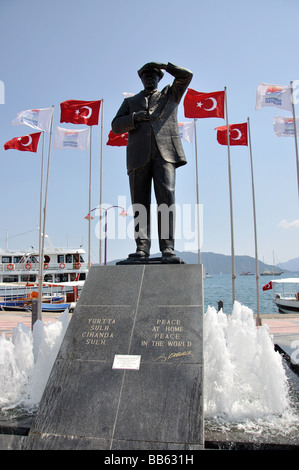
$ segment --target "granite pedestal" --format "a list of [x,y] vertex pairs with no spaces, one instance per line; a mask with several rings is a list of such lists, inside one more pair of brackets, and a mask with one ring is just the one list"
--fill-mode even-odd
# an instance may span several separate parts
[[92,266],[52,370],[35,419],[27,439],[28,449],[166,450],[198,450],[203,448],[203,316],[202,265],[146,265]]

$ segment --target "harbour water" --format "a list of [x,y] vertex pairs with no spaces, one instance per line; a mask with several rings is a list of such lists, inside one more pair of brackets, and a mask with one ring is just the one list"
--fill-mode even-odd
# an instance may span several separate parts
[[[218,309],[218,301],[223,301],[223,311],[226,313],[231,313],[233,308],[232,301],[232,278],[231,274],[215,274],[210,277],[206,277],[204,281],[204,298],[205,312],[210,305]],[[236,300],[250,308],[255,315],[257,312],[257,300],[256,275],[237,275],[235,283],[236,289]],[[274,277],[270,275],[268,276],[260,276],[259,283],[260,314],[277,314],[279,313],[277,308],[273,301],[273,290],[262,291],[262,288]],[[289,277],[298,277],[299,282],[299,272],[288,272],[276,277],[276,279],[288,278]]]

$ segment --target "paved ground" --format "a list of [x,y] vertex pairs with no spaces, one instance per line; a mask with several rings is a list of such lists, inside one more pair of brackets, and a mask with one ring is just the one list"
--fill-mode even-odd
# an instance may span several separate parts
[[291,315],[284,318],[286,316],[283,314],[277,315],[278,318],[262,318],[262,324],[267,324],[274,339],[274,344],[278,345],[290,358],[291,362],[299,367],[299,315],[296,317]]
[[[31,328],[32,321],[31,320],[31,312],[10,312],[0,311],[0,334],[5,333],[6,338],[11,337],[14,326],[15,328],[20,322],[27,326]],[[57,320],[62,313],[51,313],[43,312],[42,319],[44,323],[52,322]]]

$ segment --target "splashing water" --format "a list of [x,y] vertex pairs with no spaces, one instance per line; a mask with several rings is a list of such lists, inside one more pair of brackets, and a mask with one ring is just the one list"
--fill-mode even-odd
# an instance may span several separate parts
[[6,339],[4,333],[0,337],[0,409],[5,410],[16,407],[33,408],[37,406],[40,400],[66,330],[69,320],[69,313],[67,309],[59,318],[59,321],[54,322],[43,325],[43,322],[39,320],[34,324],[33,332],[28,327],[21,323],[13,330],[13,335],[11,339]]
[[232,314],[228,317],[221,311],[217,313],[215,308],[208,307],[204,320],[204,331],[205,377],[204,387],[205,411],[206,416],[225,415],[231,419],[241,419],[251,416],[264,416],[268,414],[280,414],[289,406],[287,379],[280,354],[274,350],[273,343],[267,325],[256,328],[252,310],[235,301]]
[[[297,434],[299,427],[298,411],[294,411],[290,405],[290,396],[287,377],[280,354],[274,350],[273,342],[267,326],[256,327],[252,310],[236,302],[231,315],[225,315],[223,311],[217,312],[214,307],[209,307],[204,317],[204,407],[206,420],[210,421],[210,428],[221,423],[222,430],[231,423],[237,423],[238,429],[246,428],[246,433],[261,434],[260,422],[266,423],[276,431],[279,422],[280,427],[294,428]],[[45,387],[69,321],[69,315],[67,309],[61,316],[58,321],[44,325],[40,320],[35,323],[33,332],[21,323],[15,328],[11,339],[6,339],[3,334],[0,338],[0,411],[21,407],[29,410],[37,407]]]
[[222,310],[217,313],[214,307],[208,307],[204,320],[204,396],[205,428],[207,433],[219,433],[224,440],[233,440],[237,435],[240,440],[251,441],[258,445],[262,442],[284,442],[298,444],[297,439],[299,428],[298,396],[294,396],[289,384],[289,379],[280,354],[275,351],[273,341],[267,325],[256,328],[252,310],[235,301],[231,316],[224,314]]

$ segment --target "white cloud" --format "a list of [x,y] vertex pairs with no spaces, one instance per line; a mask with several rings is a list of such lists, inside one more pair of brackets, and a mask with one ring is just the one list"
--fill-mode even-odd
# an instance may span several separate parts
[[299,227],[299,219],[296,219],[290,222],[289,222],[285,219],[284,219],[280,221],[278,225],[284,229],[288,230],[287,229]]

